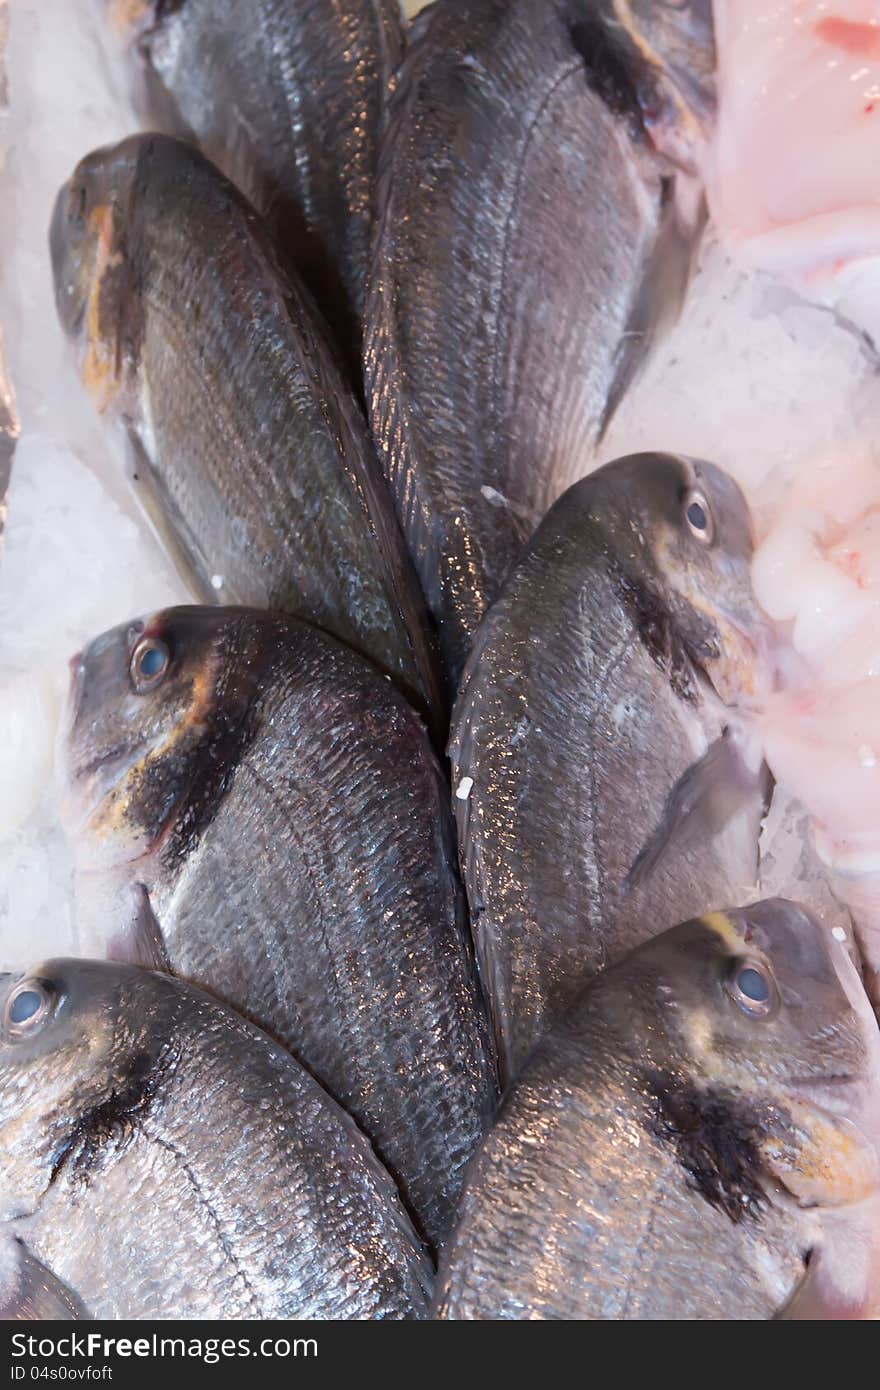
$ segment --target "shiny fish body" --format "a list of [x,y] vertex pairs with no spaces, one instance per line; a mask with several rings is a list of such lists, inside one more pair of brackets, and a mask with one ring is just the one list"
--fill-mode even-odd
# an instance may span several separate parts
[[[457,680],[474,631],[525,541],[553,499],[589,468],[596,439],[633,374],[659,320],[676,310],[700,214],[687,164],[684,108],[673,101],[661,55],[611,13],[614,7],[571,0],[446,0],[416,19],[391,108],[380,164],[379,212],[365,327],[365,365],[371,420],[453,684]],[[698,33],[690,66],[694,84],[711,37]],[[670,23],[691,24],[689,4]]]
[[[457,1227],[438,1280],[438,1311],[443,1318],[667,1319],[874,1318],[879,1309],[877,1121],[880,1039],[859,980],[849,960],[818,923],[794,904],[776,900],[668,930],[595,979],[535,1052],[505,1103],[496,1127],[471,1165]],[[770,1004],[765,1014],[736,988],[744,967],[770,980]]]
[[[423,1316],[430,1271],[390,1180],[364,1137],[304,1069],[257,1029],[185,983],[125,965],[73,960],[46,962],[23,977],[0,978],[5,1027],[0,1045],[0,1120],[4,1140],[2,1241],[16,1240],[18,1273],[0,1265],[8,1287],[19,1288],[27,1313],[98,1318],[406,1318]],[[11,1004],[22,989],[40,992],[41,1013],[11,1029]]]
[[108,0],[110,24],[127,42],[134,66],[141,110],[149,127],[195,141],[262,212],[349,353],[358,346],[373,212],[378,145],[386,100],[403,45],[399,7],[394,0],[334,0],[333,4],[299,0],[189,0],[169,7],[156,0],[135,6]]
[[[742,897],[757,882],[758,840],[765,799],[759,759],[722,732],[737,729],[737,714],[725,703],[754,686],[763,633],[750,590],[751,528],[745,503],[736,485],[712,465],[661,455],[637,455],[608,465],[568,490],[546,517],[478,633],[454,712],[450,750],[460,846],[480,967],[502,1054],[504,1076],[512,1076],[550,1021],[568,1003],[585,978],[670,922]],[[691,774],[702,802],[722,801],[714,830],[707,810],[696,809],[696,834],[671,826],[669,841],[649,873],[630,876],[667,817],[671,794]],[[704,546],[684,526],[683,501],[695,490],[715,510],[713,543]]]
[[[496,1094],[493,1055],[479,991],[456,862],[448,786],[420,721],[380,673],[328,636],[301,623],[254,611],[172,608],[99,638],[83,653],[75,681],[65,756],[68,822],[77,846],[80,949],[165,966],[213,991],[284,1042],[361,1125],[397,1179],[426,1237],[438,1245],[449,1229],[467,1160],[493,1115]],[[132,653],[158,641],[171,656],[165,680],[141,694],[131,688]]]
[[341,379],[312,307],[278,260],[266,228],[231,185],[198,152],[169,137],[139,136],[85,158],[58,199],[50,233],[57,302],[62,324],[80,348],[83,379],[99,409],[123,422],[132,444],[135,490],[197,596],[206,601],[243,603],[295,612],[325,627],[370,656],[434,710],[439,707],[433,661],[423,626],[423,602],[359,408]]

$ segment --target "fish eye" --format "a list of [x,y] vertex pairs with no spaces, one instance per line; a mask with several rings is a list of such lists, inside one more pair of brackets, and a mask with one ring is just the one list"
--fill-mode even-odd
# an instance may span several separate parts
[[56,995],[44,982],[34,979],[27,979],[20,982],[10,993],[5,1004],[3,1014],[3,1029],[8,1038],[17,1038],[32,1036],[38,1031],[52,1014]]
[[736,961],[727,981],[728,992],[741,1011],[751,1017],[762,1018],[769,1016],[774,1011],[777,997],[772,975],[766,966],[759,960]]
[[683,511],[685,522],[692,535],[702,544],[707,545],[711,544],[714,538],[714,525],[710,508],[704,495],[699,490],[691,489],[685,494]]
[[136,693],[144,693],[157,687],[165,676],[170,663],[170,652],[168,646],[158,638],[143,638],[134,648],[130,662],[131,679]]

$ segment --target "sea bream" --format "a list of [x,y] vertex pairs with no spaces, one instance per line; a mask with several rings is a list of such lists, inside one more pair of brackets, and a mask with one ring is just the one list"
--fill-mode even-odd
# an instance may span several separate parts
[[122,422],[129,438],[135,491],[193,590],[203,602],[237,602],[297,612],[365,652],[436,712],[442,704],[424,623],[423,601],[360,409],[344,382],[316,313],[293,275],[282,265],[267,227],[239,193],[199,152],[168,136],[136,136],[85,157],[57,198],[50,237],[57,307],[63,328],[77,345],[84,382],[100,413]]
[[702,217],[695,159],[712,106],[714,50],[706,0],[669,7],[612,0],[446,0],[417,17],[402,65],[381,153],[378,220],[365,322],[365,364],[371,420],[453,684],[457,680],[475,629],[531,531],[557,495],[591,467],[594,446],[661,325],[678,311]]
[[448,784],[420,719],[378,670],[329,636],[295,620],[243,609],[177,608],[155,614],[97,637],[75,661],[62,761],[65,820],[76,849],[79,950],[171,969],[218,994],[284,1042],[361,1124],[396,1177],[425,1235],[437,1246],[449,1229],[467,1160],[495,1111],[495,1057],[478,983],[457,865]]
[[536,1050],[504,1103],[498,1122],[470,1168],[455,1235],[440,1266],[438,1315],[454,1319],[661,1319],[878,1318],[880,1309],[880,1035],[857,974],[841,946],[800,907],[782,899],[687,922],[662,933],[592,980]]
[[663,926],[746,896],[758,883],[758,844],[767,788],[759,741],[752,738],[747,708],[769,681],[770,636],[751,591],[752,525],[746,501],[734,481],[711,463],[670,455],[643,453],[609,463],[569,489],[546,516],[478,631],[454,712],[450,750],[461,853],[480,967],[508,1078],[588,976]]
[[128,965],[80,960],[52,960],[20,974],[0,975],[0,1125],[4,1155],[0,1187],[0,1304],[6,1317],[129,1319],[416,1318],[424,1316],[431,1268],[393,1186],[364,1136],[307,1072],[275,1043],[221,1004],[181,981]]
[[105,0],[110,26],[125,44],[134,69],[136,100],[147,127],[192,140],[236,183],[265,217],[333,327],[347,356],[357,354],[373,213],[379,138],[388,94],[403,48],[400,10],[396,0],[335,0],[332,4],[298,0],[178,0]]

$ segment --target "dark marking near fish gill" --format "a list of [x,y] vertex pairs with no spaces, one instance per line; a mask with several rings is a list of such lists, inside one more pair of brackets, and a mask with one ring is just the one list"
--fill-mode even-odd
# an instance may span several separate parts
[[75,1122],[69,1135],[55,1156],[50,1177],[50,1186],[65,1169],[77,1180],[85,1184],[89,1181],[90,1171],[101,1156],[112,1150],[119,1156],[129,1146],[139,1126],[149,1113],[161,1083],[173,1061],[169,1048],[154,1058],[143,1052],[136,1054],[130,1059],[126,1074],[107,1096],[82,1114]]
[[735,1225],[747,1220],[759,1221],[768,1200],[759,1178],[765,1171],[759,1143],[763,1128],[759,1114],[740,1101],[717,1092],[705,1092],[663,1073],[650,1073],[646,1079],[648,1092],[653,1101],[647,1123],[649,1132],[674,1150],[677,1161],[688,1175],[688,1185],[711,1205],[724,1212]]
[[569,5],[569,32],[573,46],[583,61],[588,86],[614,115],[626,120],[632,139],[645,139],[644,104],[640,86],[645,74],[645,59],[621,25],[610,15],[603,15],[601,6],[584,6],[582,2]]
[[694,704],[698,703],[698,693],[693,664],[682,639],[675,628],[672,618],[660,599],[649,587],[631,580],[622,570],[618,570],[616,577],[620,593],[630,614],[639,639],[649,656],[667,677],[675,694],[686,703]]
[[179,801],[167,836],[162,845],[162,861],[169,869],[179,866],[194,849],[223,806],[224,799],[243,754],[254,738],[260,724],[255,714],[248,711],[235,723],[221,717],[219,721],[189,755],[192,762],[187,784]]

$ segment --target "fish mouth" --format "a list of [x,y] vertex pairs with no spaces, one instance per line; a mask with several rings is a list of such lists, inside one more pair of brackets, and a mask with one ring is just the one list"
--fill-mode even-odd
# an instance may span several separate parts
[[[109,796],[123,783],[131,771],[144,756],[141,747],[120,746],[74,767],[62,760],[63,772],[59,809],[61,820],[68,838],[75,840],[88,832],[88,827],[98,814]],[[137,850],[138,857],[143,851]]]

